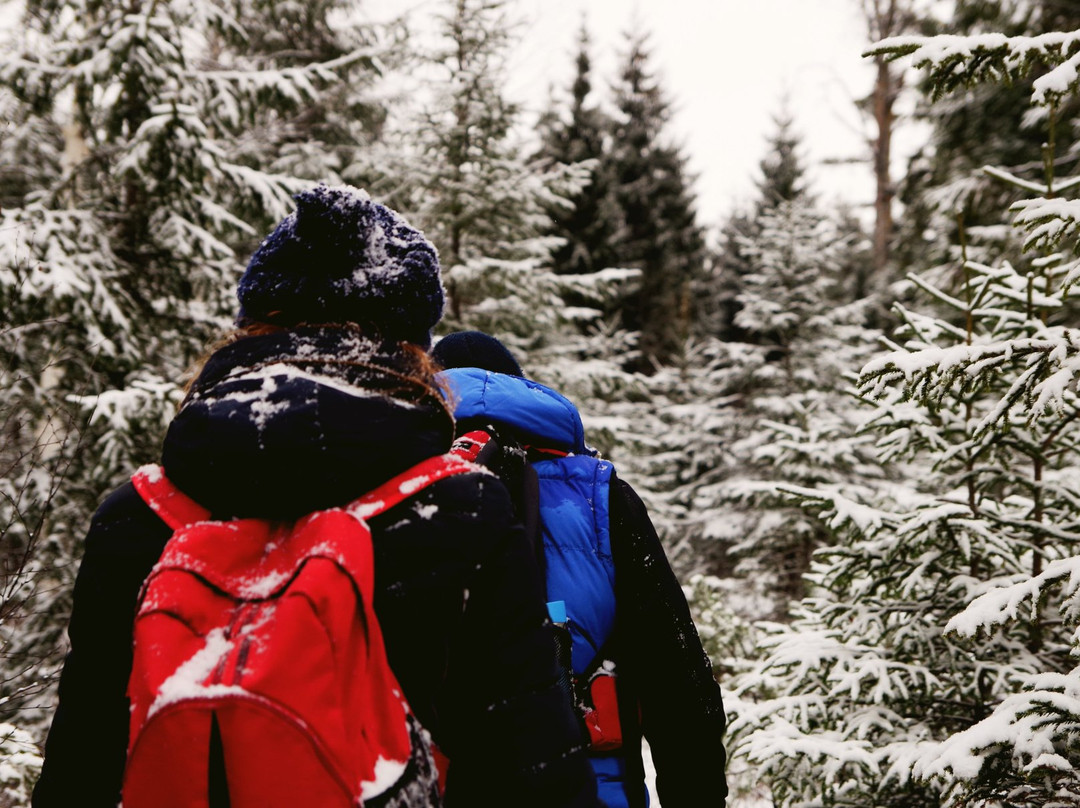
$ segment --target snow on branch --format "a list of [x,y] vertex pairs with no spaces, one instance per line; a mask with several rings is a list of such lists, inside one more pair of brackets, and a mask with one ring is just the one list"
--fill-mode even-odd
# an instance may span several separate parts
[[[100,224],[89,211],[52,210],[33,203],[24,208],[0,211],[0,286],[16,299],[37,299],[62,310],[71,307],[76,317],[82,321],[95,324],[93,332],[130,333],[129,313],[133,307],[124,292],[115,284],[117,259],[111,250]],[[110,354],[125,348],[102,338],[95,344]]]
[[989,416],[979,425],[978,430],[987,429],[1002,419],[1015,404],[1034,402],[1028,414],[1031,421],[1052,407],[1063,411],[1067,406],[1066,396],[1072,388],[1080,368],[1080,333],[1065,328],[1047,328],[1041,337],[998,340],[940,347],[927,347],[920,350],[896,350],[873,359],[864,366],[859,381],[859,393],[869,400],[888,399],[888,388],[894,385],[904,385],[903,397],[939,400],[955,392],[957,387],[964,388],[975,385],[982,374],[995,372],[1008,362],[1024,363],[1028,366],[1013,383]]
[[879,530],[884,524],[895,524],[897,519],[895,514],[865,505],[845,497],[837,492],[783,484],[773,486],[777,492],[788,495],[798,500],[800,504],[821,508],[830,514],[827,523],[831,530],[837,530],[848,525],[862,535],[871,535]]
[[97,395],[80,396],[74,395],[68,397],[70,401],[91,411],[91,424],[101,420],[107,421],[114,432],[122,434],[130,431],[132,423],[148,417],[157,417],[163,425],[167,425],[182,397],[182,391],[176,383],[165,380],[149,372],[145,372],[128,382],[127,388],[109,390]]
[[0,793],[13,805],[28,805],[33,784],[38,778],[43,759],[31,735],[23,730],[11,724],[0,722]]
[[[1046,197],[1051,190],[1045,183],[1024,179],[1001,167],[987,165],[982,167],[981,171],[991,177],[1004,182],[1020,189],[1030,191]],[[1080,184],[1080,175],[1065,179],[1055,180],[1053,187],[1055,193],[1060,194]]]
[[220,259],[218,258],[231,259],[235,254],[231,247],[216,237],[208,230],[174,212],[170,212],[165,215],[163,222],[158,223],[161,241],[172,248],[177,256],[183,256],[189,258]]
[[779,758],[791,758],[806,757],[812,760],[825,762],[824,775],[827,780],[834,780],[843,766],[853,764],[866,767],[873,771],[879,770],[873,743],[866,740],[844,738],[839,733],[816,730],[807,734],[788,721],[777,717],[772,722],[767,732],[757,732],[751,735],[746,742],[740,745],[740,749],[749,760],[764,764]]
[[1041,197],[1017,202],[1009,209],[1016,214],[1013,221],[1016,226],[1025,229],[1027,233],[1024,244],[1024,249],[1055,249],[1063,239],[1074,236],[1080,228],[1080,200]]
[[258,231],[248,223],[233,214],[213,199],[204,195],[198,195],[194,198],[198,204],[200,213],[220,229],[232,228],[251,236],[257,235]]
[[335,59],[322,62],[314,62],[303,66],[260,70],[216,70],[194,69],[185,71],[184,75],[188,79],[206,86],[212,95],[221,98],[228,98],[233,94],[240,94],[257,103],[266,92],[273,92],[281,98],[298,105],[312,101],[319,97],[318,85],[340,80],[340,74],[357,65],[362,65],[371,69],[377,69],[377,56],[379,51],[373,48],[360,48]]
[[282,218],[290,213],[294,206],[291,195],[302,190],[310,185],[310,181],[280,174],[273,174],[236,163],[221,163],[220,168],[228,176],[247,194],[257,201],[271,218]]
[[973,600],[966,608],[947,623],[945,630],[969,637],[975,636],[979,631],[1003,625],[1020,618],[1019,611],[1026,603],[1030,610],[1029,619],[1035,619],[1045,589],[1055,584],[1061,584],[1063,598],[1067,600],[1075,597],[1080,588],[1080,557],[1075,556],[1051,562],[1041,574],[985,593]]
[[921,779],[940,778],[948,781],[954,777],[969,781],[977,780],[988,758],[996,752],[1004,752],[1025,772],[1031,774],[1050,771],[1073,771],[1073,765],[1060,754],[1060,737],[1076,734],[1080,712],[1080,679],[1076,669],[1066,674],[1051,673],[1032,675],[1027,682],[1025,691],[1009,696],[985,719],[939,743],[926,745],[912,767],[913,775]]
[[1028,180],[1017,176],[1011,172],[1005,169],[993,166],[987,165],[982,167],[981,171],[991,177],[1023,190],[1025,190],[1042,195],[1048,194],[1050,190],[1045,183]]
[[891,61],[910,55],[915,66],[927,70],[929,82],[935,99],[960,86],[968,86],[987,81],[1011,82],[1023,78],[1036,66],[1047,67],[1049,72],[1035,80],[1032,99],[1035,104],[1047,106],[1055,104],[1064,96],[1074,91],[1078,82],[1078,66],[1080,62],[1080,31],[1049,33],[1037,36],[1008,37],[999,33],[966,36],[946,35],[928,37],[916,36],[891,37],[880,41],[865,52],[863,56],[881,56]]

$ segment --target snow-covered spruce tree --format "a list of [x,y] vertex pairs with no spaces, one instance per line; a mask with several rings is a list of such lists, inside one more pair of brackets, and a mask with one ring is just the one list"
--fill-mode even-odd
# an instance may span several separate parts
[[[950,280],[911,277],[936,307],[926,314],[899,308],[904,342],[863,367],[859,392],[870,405],[883,459],[908,463],[907,482],[875,500],[857,502],[829,489],[791,491],[821,512],[842,541],[820,552],[809,580],[813,588],[791,629],[775,632],[769,657],[743,681],[734,726],[738,752],[760,765],[779,805],[874,805],[1066,806],[1080,799],[1076,657],[1076,549],[1080,519],[1076,371],[1080,364],[1077,337],[1065,326],[1076,313],[1069,292],[1080,272],[1073,236],[1078,226],[1075,203],[1056,197],[1074,183],[1055,179],[1051,136],[1041,177],[1023,178],[991,168],[994,176],[1040,195],[1012,206],[1013,222],[1027,231],[1025,265],[965,259]],[[1034,103],[1052,109],[1065,93],[1075,93],[1080,33],[1011,39],[1002,36],[897,38],[876,46],[891,58],[912,53],[938,94],[978,81],[1019,79],[1038,63],[1050,71],[1034,82]],[[774,695],[754,704],[749,697],[766,689]]]
[[[241,0],[232,4],[238,26],[221,26],[215,52],[228,54],[224,65],[235,70],[301,69],[314,64],[326,65],[343,79],[320,83],[318,91],[299,98],[294,110],[283,110],[278,103],[258,103],[233,113],[245,119],[246,133],[230,150],[231,160],[281,175],[317,178],[329,183],[358,181],[354,171],[373,139],[380,137],[387,113],[382,78],[401,64],[405,32],[400,20],[375,25],[364,22],[364,0]],[[252,210],[250,216],[260,215],[262,211]]]
[[775,131],[768,137],[765,156],[759,163],[760,176],[755,179],[758,195],[750,208],[732,213],[721,227],[721,241],[718,253],[709,270],[709,277],[703,280],[701,292],[708,300],[706,307],[710,315],[703,322],[709,329],[704,333],[717,336],[726,341],[756,341],[736,324],[736,316],[741,306],[738,300],[743,284],[743,279],[751,270],[744,251],[760,232],[762,214],[780,204],[802,199],[810,194],[802,152],[801,138],[794,128],[793,118],[785,109],[774,118]]
[[864,325],[867,303],[845,304],[842,271],[856,252],[864,262],[870,258],[860,243],[846,240],[836,219],[820,210],[808,194],[764,208],[758,219],[756,238],[744,240],[743,251],[749,270],[743,278],[735,324],[756,344],[755,361],[744,367],[743,394],[731,415],[741,423],[740,434],[729,448],[735,461],[731,476],[715,490],[697,492],[698,498],[716,496],[715,505],[727,501],[740,536],[731,551],[741,559],[742,574],[760,582],[767,578],[777,598],[774,615],[785,615],[789,602],[803,595],[802,579],[815,548],[831,540],[827,530],[788,503],[778,501],[773,486],[779,482],[808,486],[871,486],[883,475],[866,437],[853,436],[855,419],[848,375],[871,355],[876,342]]
[[[734,213],[722,227],[720,250],[696,288],[704,315],[697,324],[700,333],[678,368],[664,369],[649,383],[657,417],[663,425],[654,438],[665,451],[652,450],[657,462],[645,470],[665,496],[658,521],[670,542],[669,549],[684,580],[697,573],[729,578],[735,575],[732,548],[743,541],[750,529],[743,521],[757,509],[746,510],[723,493],[729,480],[743,471],[750,458],[743,453],[755,435],[763,434],[752,415],[756,374],[773,375],[764,348],[754,343],[761,337],[743,330],[735,324],[745,280],[753,271],[747,251],[761,232],[764,215],[780,203],[801,200],[808,192],[798,139],[789,117],[780,115],[759,167],[758,198],[747,210]],[[751,618],[773,613],[779,607],[769,592],[776,581],[769,580],[742,598],[741,613]]]
[[[996,495],[1012,494],[992,516],[1000,543],[1011,549],[1016,569],[994,569],[967,608],[945,627],[962,637],[1026,636],[1026,646],[1041,662],[989,715],[969,729],[923,749],[914,766],[914,775],[943,782],[953,803],[1002,801],[1015,806],[1073,805],[1080,799],[1080,710],[1073,701],[1080,687],[1076,658],[1080,655],[1080,610],[1077,603],[1076,552],[1080,507],[1075,494],[1080,476],[1080,456],[1076,372],[1080,362],[1078,337],[1068,328],[1078,309],[1070,293],[1080,273],[1076,236],[1079,221],[1076,201],[1059,198],[1080,184],[1080,176],[1059,180],[1055,175],[1055,127],[1060,107],[1076,103],[1080,88],[1075,65],[1080,61],[1080,32],[1013,38],[996,37],[880,43],[881,50],[893,56],[911,53],[916,64],[927,69],[929,82],[940,92],[977,81],[1019,79],[1037,70],[1032,96],[1033,107],[1042,109],[1048,130],[1041,176],[1026,179],[998,170],[991,174],[1036,196],[1012,205],[1013,223],[1025,231],[1025,249],[1037,254],[1026,273],[1016,273],[1008,264],[991,270],[1013,306],[997,305],[993,316],[1004,320],[1002,309],[1015,312],[1012,326],[999,326],[999,338],[976,342],[954,362],[930,352],[917,352],[914,364],[882,362],[871,380],[877,389],[900,381],[926,389],[931,396],[964,374],[966,383],[1000,389],[1001,394],[973,431],[973,440],[992,434],[1018,457]],[[988,310],[996,301],[988,300],[981,305]],[[988,271],[975,265],[970,272]]]
[[[1045,69],[1035,65],[1033,72],[1014,81],[977,84],[932,101],[932,88],[927,87],[922,101],[916,105],[915,118],[931,126],[929,140],[912,157],[905,177],[899,181],[899,196],[905,208],[895,243],[896,257],[907,266],[926,266],[954,260],[959,223],[957,213],[962,212],[969,257],[979,260],[1019,256],[1021,246],[1011,228],[1002,226],[1001,211],[1024,196],[1024,190],[997,181],[980,170],[987,164],[1025,175],[1041,170],[1046,131],[1045,110],[1030,108],[1031,84]],[[1080,6],[1048,0],[958,0],[946,5],[944,18],[925,12],[919,27],[923,33],[945,33],[969,36],[996,33],[1012,36],[1029,36],[1080,28]],[[1080,122],[1080,103],[1064,98],[1055,111],[1057,132],[1068,133]],[[1054,147],[1055,158],[1062,166],[1072,163],[1072,140],[1059,135]]]
[[583,185],[588,170],[561,166],[548,170],[529,163],[518,131],[521,110],[504,95],[505,63],[515,39],[505,0],[446,0],[433,43],[418,42],[419,62],[412,70],[418,80],[413,102],[387,124],[388,134],[379,148],[373,150],[363,170],[371,189],[419,225],[438,247],[450,298],[443,329],[481,328],[521,344],[555,330],[561,311],[556,278],[550,270],[550,252],[559,242],[542,234],[550,225],[548,210],[555,206],[570,207],[565,198]]
[[616,235],[620,226],[619,210],[610,192],[612,183],[609,138],[610,120],[601,107],[591,100],[593,85],[588,33],[583,24],[580,31],[569,108],[564,113],[554,102],[541,118],[538,127],[541,137],[541,147],[538,158],[542,164],[552,165],[590,162],[588,183],[570,198],[573,208],[557,207],[551,211],[553,222],[546,233],[562,240],[551,256],[556,273],[582,274],[618,265]]
[[[521,110],[504,95],[505,61],[516,38],[507,3],[487,0],[453,0],[446,5],[435,43],[420,51],[416,108],[400,110],[387,126],[390,133],[368,161],[369,182],[376,192],[417,222],[438,247],[450,298],[442,329],[476,328],[496,335],[514,349],[530,374],[556,385],[573,384],[569,394],[621,385],[619,370],[611,366],[610,355],[630,348],[633,340],[603,319],[633,287],[636,272],[607,267],[586,274],[560,275],[553,271],[552,252],[564,242],[551,234],[553,210],[573,212],[572,197],[588,183],[590,163],[565,164],[548,159],[530,160],[521,134]],[[544,375],[548,363],[566,366],[568,358],[577,361],[572,377]]]
[[[812,340],[825,328],[820,316],[838,301],[840,254],[849,246],[840,239],[835,224],[819,210],[808,196],[790,201],[782,201],[764,208],[757,220],[757,236],[742,239],[741,252],[747,262],[747,272],[743,278],[735,324],[769,350],[779,365],[784,366],[799,342]],[[788,365],[789,373],[796,370]]]
[[863,305],[848,305],[842,269],[867,257],[864,240],[849,238],[838,217],[819,208],[807,186],[791,121],[783,117],[762,166],[761,193],[752,218],[730,231],[732,240],[717,268],[737,277],[726,289],[738,306],[737,324],[746,342],[699,341],[682,367],[658,374],[652,392],[664,428],[656,433],[666,450],[657,456],[666,468],[653,472],[675,518],[664,527],[677,542],[671,546],[683,576],[698,572],[727,577],[735,575],[735,547],[741,550],[745,580],[758,589],[743,616],[784,615],[790,598],[797,598],[811,548],[823,540],[822,530],[789,503],[765,504],[773,483],[781,479],[805,485],[870,477],[876,468],[856,441],[841,441],[836,434],[847,431],[851,408],[844,373],[859,366],[873,343],[862,323]]
[[21,39],[7,44],[0,59],[0,95],[18,134],[0,141],[0,165],[16,159],[24,171],[0,173],[0,313],[4,383],[0,388],[1,421],[7,429],[4,460],[17,462],[0,505],[7,547],[29,558],[16,585],[23,608],[0,628],[4,655],[0,677],[2,717],[19,712],[21,725],[39,730],[49,699],[46,687],[57,667],[81,534],[100,496],[139,464],[155,458],[162,429],[178,399],[185,370],[210,337],[224,329],[234,308],[230,292],[244,254],[261,234],[249,221],[277,219],[290,209],[290,192],[313,181],[272,173],[240,144],[252,135],[252,121],[301,116],[307,103],[363,65],[370,51],[354,52],[329,62],[278,68],[268,58],[259,70],[228,44],[243,30],[230,5],[209,0],[108,3],[27,1]]
[[641,32],[629,32],[626,39],[619,76],[613,87],[615,106],[610,133],[612,144],[606,167],[612,184],[611,191],[622,222],[616,237],[618,265],[642,270],[641,288],[623,312],[625,326],[641,332],[640,359],[634,363],[636,369],[652,373],[658,364],[670,363],[681,356],[686,340],[691,335],[694,310],[691,298],[692,284],[703,274],[705,257],[704,235],[697,221],[694,200],[684,155],[665,131],[671,108],[662,87],[650,68],[647,37]]

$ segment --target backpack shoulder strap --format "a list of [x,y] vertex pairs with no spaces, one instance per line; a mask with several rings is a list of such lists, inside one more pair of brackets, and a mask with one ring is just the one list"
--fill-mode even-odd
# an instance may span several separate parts
[[209,511],[182,492],[165,475],[161,465],[147,465],[138,469],[132,476],[132,482],[137,492],[156,515],[174,531],[184,526],[209,519],[211,515]]
[[[485,469],[455,454],[449,453],[430,458],[386,482],[371,492],[350,503],[344,510],[361,519],[368,518],[392,507],[414,493],[447,476],[469,472],[491,473]],[[169,480],[160,466],[148,465],[140,468],[132,475],[132,483],[138,493],[158,517],[174,530],[187,525],[211,519],[210,511],[186,495]]]
[[536,559],[541,573],[542,579],[546,577],[546,559],[542,535],[542,525],[540,515],[540,500],[539,477],[531,463],[526,463],[523,473],[522,486],[522,512],[521,517],[524,523],[526,540]]
[[451,453],[471,461],[495,473],[508,487],[518,517],[524,525],[526,541],[542,572],[546,569],[541,529],[539,479],[526,450],[515,442],[509,446],[502,435],[493,436],[487,429],[478,429],[464,434],[454,442]]
[[384,483],[372,491],[345,506],[344,510],[360,520],[366,520],[391,508],[415,493],[444,478],[458,474],[474,472],[490,474],[488,470],[452,452],[429,458]]

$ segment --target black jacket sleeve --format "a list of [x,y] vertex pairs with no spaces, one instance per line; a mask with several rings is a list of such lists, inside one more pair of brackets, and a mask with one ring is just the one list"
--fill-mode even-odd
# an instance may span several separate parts
[[84,554],[75,585],[72,616],[69,625],[70,648],[59,683],[59,704],[47,739],[43,769],[32,798],[33,808],[80,806],[87,808],[115,808],[119,801],[127,747],[129,713],[126,688],[131,666],[131,629],[140,588],[172,532],[159,520],[128,483],[115,491],[96,512],[85,541]]
[[616,571],[617,620],[620,627],[620,677],[626,676],[629,693],[636,695],[640,709],[641,729],[650,747],[657,775],[657,791],[664,808],[724,806],[726,801],[725,752],[722,740],[725,727],[725,716],[719,687],[713,676],[710,662],[703,649],[684,596],[642,501],[628,484],[613,477],[610,491],[611,541]]

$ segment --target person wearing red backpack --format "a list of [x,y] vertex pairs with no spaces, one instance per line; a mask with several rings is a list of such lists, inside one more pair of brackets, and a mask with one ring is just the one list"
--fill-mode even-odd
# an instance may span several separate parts
[[[288,741],[314,766],[355,747],[369,756],[364,783],[343,783],[340,805],[423,808],[440,804],[427,746],[429,736],[451,759],[445,787],[445,806],[596,806],[596,785],[585,755],[587,745],[561,681],[544,606],[543,582],[504,485],[482,468],[440,458],[450,449],[455,429],[426,352],[444,304],[434,246],[399,216],[354,188],[320,186],[296,195],[297,208],[259,246],[238,285],[238,328],[204,361],[165,437],[160,467],[145,468],[106,498],[91,522],[75,587],[70,643],[33,808],[108,806],[172,805],[243,808],[340,804],[322,796],[290,797],[311,773],[278,754]],[[384,641],[393,698],[361,708],[374,714],[412,714],[404,760],[391,759],[363,716],[354,722],[319,681],[326,671],[311,666],[314,653],[345,654],[328,619],[345,621],[368,637],[344,662],[360,678],[379,665]],[[321,721],[345,727],[348,738],[317,736],[310,728]],[[190,736],[164,733],[173,714],[190,723]],[[349,607],[322,602],[345,583]],[[273,685],[257,692],[246,684],[253,675],[272,677]],[[330,545],[336,525],[359,547]],[[330,694],[302,708],[290,695]],[[191,591],[208,604],[189,617]],[[384,691],[343,682],[362,696]],[[270,722],[244,724],[250,714]]]
[[663,808],[724,806],[727,794],[724,745],[725,715],[721,695],[680,587],[641,499],[587,443],[578,409],[553,389],[526,378],[516,358],[493,336],[473,331],[453,333],[439,340],[432,352],[454,403],[462,443],[496,434],[503,449],[484,449],[480,455],[506,481],[527,529],[527,537],[545,570],[546,597],[563,656],[566,678],[591,743],[590,761],[597,775],[599,796],[606,808],[644,808],[648,801],[642,755],[642,737],[648,742],[656,772],[656,788]]

